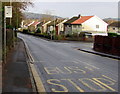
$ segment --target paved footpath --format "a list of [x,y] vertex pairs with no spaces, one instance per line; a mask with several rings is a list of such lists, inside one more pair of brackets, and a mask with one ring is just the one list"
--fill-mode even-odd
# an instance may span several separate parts
[[22,92],[22,93],[26,92],[30,94],[32,94],[29,92],[33,92],[31,81],[30,76],[29,69],[26,61],[26,57],[24,44],[19,38],[16,46],[15,49],[14,49],[9,53],[7,63],[4,68],[3,71],[3,88],[2,90],[3,94],[7,92],[12,92],[12,94],[16,94],[18,92]]

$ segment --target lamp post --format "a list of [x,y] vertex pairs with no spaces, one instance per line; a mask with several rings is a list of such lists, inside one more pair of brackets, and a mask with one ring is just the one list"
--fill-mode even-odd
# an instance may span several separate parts
[[[11,0],[10,1],[10,6],[12,6],[12,4]],[[11,17],[10,19],[10,26],[11,24]]]
[[[52,41],[52,36],[55,35],[55,13],[54,13],[53,17],[54,15],[54,23],[53,28],[53,32],[51,32],[51,39]],[[54,11],[56,10],[50,10],[52,11],[56,12]],[[53,33],[53,34],[52,35],[52,33]]]
[[54,17],[54,33],[53,31],[54,35],[54,39],[55,37],[55,14]]
[[[13,47],[15,47],[15,43],[14,40],[15,42],[15,37],[14,30],[12,31],[13,41]],[[10,0],[10,6],[12,6],[12,1]],[[12,19],[11,17],[10,19],[10,25],[12,25],[11,21]]]
[[12,6],[5,6],[4,9],[5,10],[4,13],[4,61],[6,64],[6,18],[12,18]]

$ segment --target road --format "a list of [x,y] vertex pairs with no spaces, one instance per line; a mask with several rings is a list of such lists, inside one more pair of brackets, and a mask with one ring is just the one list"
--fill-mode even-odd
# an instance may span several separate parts
[[18,34],[18,36],[24,40],[26,44],[27,44],[32,56],[34,59],[34,64],[36,67],[36,69],[40,76],[46,92],[117,92],[118,90],[118,60],[113,59],[96,55],[89,53],[83,52],[76,49],[77,48],[93,47],[91,43],[75,42],[57,42],[49,41],[39,38],[28,35]]

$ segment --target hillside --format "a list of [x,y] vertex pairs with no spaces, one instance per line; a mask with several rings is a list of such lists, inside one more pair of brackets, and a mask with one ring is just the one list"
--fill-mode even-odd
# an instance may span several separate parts
[[[36,13],[24,12],[23,14],[26,20],[27,19],[39,19],[46,18],[50,18],[54,19],[54,16],[53,15],[41,14]],[[61,17],[55,16],[55,18],[63,18]]]
[[117,21],[120,21],[120,18],[104,18],[106,19],[102,19],[107,23],[110,24]]

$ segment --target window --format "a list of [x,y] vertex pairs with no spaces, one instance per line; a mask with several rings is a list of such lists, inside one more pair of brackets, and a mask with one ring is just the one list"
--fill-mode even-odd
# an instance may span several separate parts
[[96,25],[96,28],[99,28],[99,25]]
[[120,31],[117,32],[120,33]]
[[81,25],[78,25],[78,28],[81,28]]
[[72,26],[75,28],[78,26],[74,25]]
[[115,28],[112,29],[115,30]]

